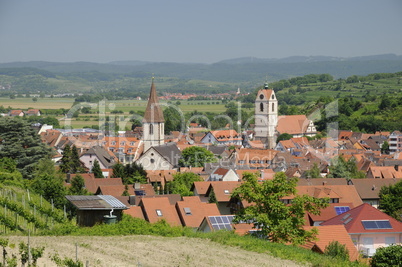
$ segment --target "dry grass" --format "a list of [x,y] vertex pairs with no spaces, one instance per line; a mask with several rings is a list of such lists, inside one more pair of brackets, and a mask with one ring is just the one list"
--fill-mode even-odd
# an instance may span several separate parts
[[6,108],[9,106],[13,108],[14,109],[24,109],[24,110],[29,108],[44,109],[58,109],[63,108],[67,109],[71,108],[72,104],[73,104],[74,100],[73,98],[39,98],[37,102],[32,101],[32,98],[18,98],[14,99],[6,98],[0,98],[0,106],[2,105]]
[[[32,237],[30,242],[32,247],[45,246],[45,250],[44,257],[38,260],[38,266],[56,266],[49,258],[57,252],[62,258],[66,257],[75,259],[76,243],[78,244],[78,259],[84,262],[88,261],[90,266],[106,266],[110,267],[145,266],[203,266],[207,267],[216,266],[301,266],[291,261],[278,259],[266,254],[259,253],[242,250],[238,248],[225,246],[208,240],[182,237],[170,238],[166,237],[144,236],[136,236],[92,237],[79,236],[47,237],[42,236],[38,237]],[[17,254],[18,243],[22,241],[27,242],[27,237],[15,237],[9,237],[9,242],[16,245],[12,253]]]

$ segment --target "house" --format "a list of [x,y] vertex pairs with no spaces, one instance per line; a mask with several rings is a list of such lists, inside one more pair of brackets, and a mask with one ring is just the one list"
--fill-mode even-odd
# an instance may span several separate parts
[[142,154],[136,162],[142,165],[145,170],[168,170],[177,169],[178,167],[179,160],[181,156],[181,152],[175,143],[166,143],[159,146],[152,146],[146,151]]
[[230,202],[231,196],[233,192],[241,183],[236,181],[221,181],[219,182],[211,182],[211,183],[205,195],[205,196],[209,199],[212,193],[216,195],[215,196],[220,214],[224,215],[228,215],[233,214],[230,207]]
[[370,166],[366,176],[367,178],[384,179],[390,179],[395,178],[397,179],[402,178],[402,168],[398,168],[400,166],[397,165],[393,166]]
[[80,159],[89,170],[91,170],[96,159],[98,161],[101,169],[107,169],[112,168],[113,165],[118,161],[115,155],[112,153],[99,146],[94,146],[83,153],[81,154]]
[[195,181],[192,186],[191,191],[193,192],[194,196],[198,196],[202,202],[207,202],[209,201],[209,197],[206,196],[206,194],[208,190],[211,183],[216,183],[218,182],[202,181]]
[[376,208],[378,209],[380,197],[379,199],[379,194],[381,187],[386,186],[395,185],[397,182],[402,181],[402,179],[352,179],[351,178],[350,183],[354,185],[360,197],[364,203],[367,203],[371,205]]
[[306,213],[307,218],[306,225],[311,226],[318,226],[323,222],[328,220],[353,208],[354,207],[352,203],[330,203],[328,207],[325,208],[320,210],[320,214],[318,215],[312,214],[308,212]]
[[265,169],[269,168],[278,151],[270,149],[264,149],[244,148],[239,149],[235,149],[228,158],[234,161],[238,169]]
[[209,181],[239,181],[239,178],[235,171],[233,169],[217,168],[214,172],[210,174]]
[[[355,187],[352,185],[319,185],[315,186],[296,186],[296,190],[298,195],[308,195],[317,198],[329,198],[330,203],[351,203],[355,207],[363,203],[358,194]],[[287,203],[291,203],[291,199],[295,197],[291,195],[283,198],[283,202]]]
[[202,202],[198,196],[191,196],[189,197],[183,197],[183,200],[176,203],[176,209],[182,224],[184,226],[195,228],[198,228],[205,217],[215,215],[213,216],[221,215],[215,203],[208,203]]
[[159,188],[159,190],[165,188],[166,183],[174,180],[174,176],[172,176],[178,172],[175,170],[147,170],[147,180],[149,184],[150,184],[155,188]]
[[153,223],[157,222],[163,219],[169,224],[173,226],[180,226],[182,225],[176,209],[175,205],[170,202],[168,197],[146,197],[141,199],[139,205],[142,209],[144,217],[148,222]]
[[15,116],[22,117],[25,115],[24,111],[20,110],[10,110],[8,114],[8,116],[13,117],[17,117]]
[[[112,185],[123,186],[122,179],[120,178],[95,178],[93,173],[82,173],[78,175],[83,176],[84,182],[84,186],[87,191],[93,194],[95,194],[100,186],[105,185]],[[67,184],[69,184],[74,177],[78,174],[67,174]]]
[[324,222],[320,225],[326,226],[327,225],[344,225],[353,242],[357,249],[367,256],[370,257],[374,255],[378,247],[385,247],[394,244],[402,244],[402,223],[366,203],[365,203]]
[[399,131],[395,131],[391,133],[389,137],[389,149],[391,154],[395,153],[400,152],[402,151],[402,133]]
[[317,133],[314,123],[305,116],[307,115],[286,115],[282,116],[278,116],[278,122],[277,127],[276,129],[279,135],[284,133],[288,133],[294,137],[313,136]]
[[96,224],[104,221],[104,215],[113,215],[117,216],[117,220],[121,219],[123,210],[127,209],[127,206],[112,196],[106,195],[80,196],[75,195],[73,196],[66,196],[67,200],[76,207],[77,211],[77,224],[81,226],[92,226]]
[[217,130],[215,131],[210,131],[207,133],[205,135],[201,140],[201,143],[208,144],[232,145],[242,145],[242,138],[240,134],[239,134],[234,130]]
[[326,247],[333,241],[337,241],[346,247],[349,253],[349,260],[354,261],[359,258],[359,254],[351,239],[351,238],[343,225],[326,225],[328,226],[308,227],[304,227],[305,230],[309,231],[314,228],[318,230],[318,233],[316,237],[316,240],[308,242],[301,246],[302,247],[313,251],[322,254],[324,253]]
[[39,109],[28,109],[25,114],[28,116],[41,116],[41,113]]
[[206,216],[202,221],[199,227],[198,226],[198,231],[206,233],[211,232],[222,230],[230,231],[234,230],[234,232],[240,235],[243,235],[250,234],[256,231],[253,224],[245,223],[239,223],[237,224],[233,223],[234,215],[222,215],[218,216]]

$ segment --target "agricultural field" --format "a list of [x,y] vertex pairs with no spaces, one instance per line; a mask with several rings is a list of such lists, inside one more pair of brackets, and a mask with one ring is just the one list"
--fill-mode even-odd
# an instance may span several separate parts
[[58,109],[62,108],[67,109],[71,108],[71,107],[74,102],[74,98],[38,98],[38,101],[34,102],[31,97],[27,98],[18,98],[12,99],[2,97],[4,98],[0,98],[0,105],[6,108],[9,107],[13,109],[21,109],[25,110],[29,108],[40,109]]
[[[31,247],[36,247],[45,246],[44,256],[38,260],[38,266],[56,266],[50,259],[56,253],[62,258],[76,259],[76,247],[77,249],[78,259],[85,264],[88,260],[89,266],[107,267],[112,266],[116,267],[139,266],[201,266],[199,267],[221,266],[303,266],[288,260],[284,260],[272,257],[266,253],[260,253],[243,250],[239,248],[226,246],[206,239],[179,237],[137,236],[115,236],[111,237],[91,236],[34,236],[29,238]],[[9,255],[13,254],[18,255],[18,245],[21,241],[27,243],[28,238],[25,236],[9,236],[9,243],[16,244],[15,248],[9,250]]]

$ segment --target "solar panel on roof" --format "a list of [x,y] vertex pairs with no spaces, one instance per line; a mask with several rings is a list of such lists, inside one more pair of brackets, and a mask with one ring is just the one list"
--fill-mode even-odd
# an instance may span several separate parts
[[234,217],[233,215],[229,215],[225,216],[210,216],[208,217],[211,223],[212,227],[216,230],[224,230],[222,229],[228,230],[232,230],[232,226],[231,224]]
[[346,206],[335,206],[335,210],[337,215],[339,215],[346,212],[350,210],[350,207]]
[[390,220],[380,220],[376,221],[362,221],[362,223],[364,227],[366,230],[379,229],[392,229],[392,227],[389,221]]

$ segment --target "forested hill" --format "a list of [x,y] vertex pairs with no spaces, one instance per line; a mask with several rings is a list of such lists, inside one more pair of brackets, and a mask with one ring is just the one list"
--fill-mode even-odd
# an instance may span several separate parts
[[173,77],[181,79],[203,80],[230,83],[260,83],[268,77],[269,82],[277,80],[314,73],[328,73],[336,78],[345,78],[352,75],[366,75],[372,73],[394,73],[402,70],[402,56],[390,54],[362,57],[340,58],[320,56],[312,57],[291,57],[280,59],[275,59],[243,58],[226,60],[211,64],[189,63],[153,62],[137,61],[121,61],[106,63],[76,62],[72,63],[48,62],[37,61],[35,62],[24,62],[4,63],[0,64],[0,68],[34,68],[58,74],[96,72],[108,74],[123,74],[136,77],[148,76],[152,73],[160,77]]

